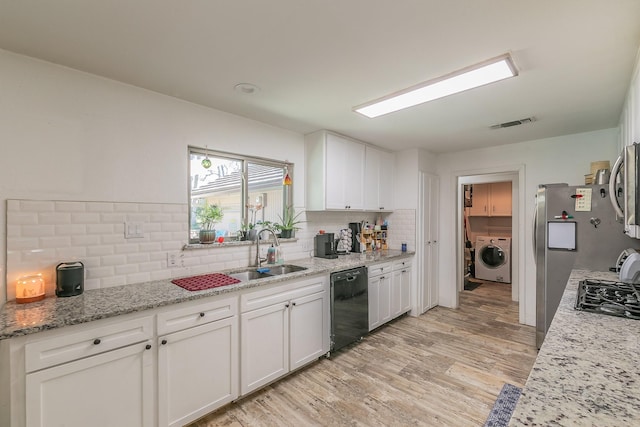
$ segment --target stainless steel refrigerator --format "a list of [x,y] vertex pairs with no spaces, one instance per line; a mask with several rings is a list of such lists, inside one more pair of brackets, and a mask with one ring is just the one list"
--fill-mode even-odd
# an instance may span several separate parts
[[598,271],[608,271],[615,266],[619,254],[626,248],[637,248],[640,242],[623,234],[623,226],[616,221],[616,216],[609,197],[609,185],[569,186],[565,184],[546,184],[539,186],[536,198],[536,206],[534,230],[534,244],[536,264],[536,324],[537,330],[536,339],[539,349],[558,306],[572,269],[584,269]]

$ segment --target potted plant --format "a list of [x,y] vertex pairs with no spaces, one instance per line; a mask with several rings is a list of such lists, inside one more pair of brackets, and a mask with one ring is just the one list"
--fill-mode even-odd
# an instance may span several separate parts
[[197,208],[195,215],[196,215],[196,221],[200,224],[199,239],[200,243],[205,244],[209,244],[215,242],[216,232],[213,226],[221,221],[224,215],[221,208],[216,205],[204,205],[206,206]]
[[294,235],[294,231],[300,229],[300,228],[295,225],[302,223],[303,221],[298,220],[299,215],[303,212],[296,214],[293,206],[287,206],[284,211],[284,215],[279,217],[281,224],[278,226],[281,230],[281,238],[292,238]]

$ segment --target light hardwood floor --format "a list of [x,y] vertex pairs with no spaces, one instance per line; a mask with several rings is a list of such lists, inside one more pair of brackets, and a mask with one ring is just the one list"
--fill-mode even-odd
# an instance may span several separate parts
[[510,285],[488,282],[471,291],[462,291],[458,310],[437,307],[417,318],[404,316],[377,330],[355,345],[333,355],[331,359],[324,359],[247,397],[193,423],[191,427],[222,426],[410,426],[483,426],[503,383],[523,386],[536,357],[535,328],[518,324],[518,304],[511,301]]

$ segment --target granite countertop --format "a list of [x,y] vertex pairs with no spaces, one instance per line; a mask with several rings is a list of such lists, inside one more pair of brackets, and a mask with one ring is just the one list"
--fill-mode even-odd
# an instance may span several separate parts
[[638,373],[638,362],[640,358],[640,320],[636,320],[574,310],[577,293],[578,282],[586,278],[617,280],[616,274],[581,270],[573,270],[559,306],[514,412],[509,426],[640,426],[640,377]]
[[[27,304],[17,304],[13,301],[5,304],[0,310],[0,340],[39,332],[145,310],[197,299],[275,283],[322,273],[329,273],[356,267],[413,256],[416,252],[403,252],[395,250],[388,250],[371,253],[342,255],[335,259],[310,258],[286,261],[290,264],[307,267],[306,270],[273,277],[258,279],[201,291],[188,291],[172,283],[171,279],[93,290],[87,290],[81,295],[65,298],[50,296],[41,301]],[[240,269],[215,272],[232,273]]]

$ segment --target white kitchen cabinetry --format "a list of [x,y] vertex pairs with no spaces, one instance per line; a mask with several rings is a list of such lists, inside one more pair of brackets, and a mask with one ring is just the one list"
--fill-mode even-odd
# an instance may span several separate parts
[[391,307],[392,301],[392,264],[388,262],[373,265],[368,267],[368,280],[369,332],[392,319],[392,315]]
[[241,295],[241,361],[240,365],[241,395],[245,395],[318,358],[329,351],[329,322],[328,275],[317,276],[317,277],[298,280],[284,285],[251,291]]
[[391,306],[393,319],[407,312],[411,309],[412,266],[412,262],[409,258],[393,262],[392,285],[392,302]]
[[364,206],[365,210],[374,211],[389,211],[393,210],[392,202],[393,194],[394,155],[391,153],[374,148],[370,146],[366,146],[365,153],[365,171]]
[[422,235],[421,248],[418,252],[418,256],[420,256],[417,289],[418,310],[420,315],[438,304],[438,280],[439,238],[438,234],[439,228],[438,204],[439,196],[439,177],[431,174],[421,173],[420,192],[420,221],[419,225]]
[[364,180],[365,144],[325,131],[320,131],[305,136],[306,164],[306,208],[313,211],[326,210],[362,210],[364,206]]
[[511,181],[501,182],[485,184],[473,184],[472,191],[472,205],[469,210],[469,216],[511,216],[512,212]]
[[159,313],[157,319],[158,337],[158,392],[159,426],[182,426],[230,402],[238,397],[238,388],[239,374],[238,370],[239,344],[238,318],[237,314],[238,298],[234,296],[209,302],[183,303],[177,308]]
[[[56,333],[51,337],[27,343],[24,347],[26,379],[25,384],[25,410],[27,427],[56,426],[155,426],[153,387],[154,378],[152,342],[153,330],[151,317],[146,317],[103,327],[87,328],[80,332],[69,334]],[[13,426],[23,424],[12,417]]]

